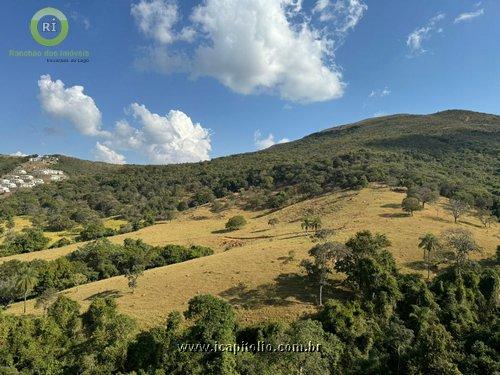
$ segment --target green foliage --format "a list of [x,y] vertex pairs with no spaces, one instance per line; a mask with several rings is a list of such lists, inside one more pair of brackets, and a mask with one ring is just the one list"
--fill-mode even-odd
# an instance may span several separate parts
[[25,228],[22,232],[8,236],[4,243],[0,247],[0,255],[3,256],[14,254],[22,253],[26,253],[36,251],[44,249],[48,245],[49,240],[43,233],[40,229],[32,228]]
[[229,230],[236,230],[240,229],[247,224],[247,223],[246,219],[242,216],[241,215],[237,215],[230,218],[225,225],[225,228]]
[[78,240],[81,241],[88,241],[114,235],[116,233],[112,229],[106,228],[102,222],[98,220],[99,221],[94,221],[86,225],[80,233]]
[[402,203],[402,207],[403,211],[408,212],[409,212],[411,216],[413,216],[413,212],[418,210],[421,209],[420,202],[417,198],[412,197],[408,197],[403,199]]
[[[101,239],[85,244],[67,256],[50,261],[35,260],[30,262],[24,263],[14,260],[0,264],[0,303],[5,305],[32,295],[41,296],[49,290],[59,291],[88,282],[100,280],[111,277],[121,275],[132,278],[135,285],[143,270],[181,262],[213,254],[213,250],[207,247],[193,245],[188,248],[176,245],[168,245],[164,247],[153,247],[140,240],[125,239],[123,246],[112,244],[108,239]],[[22,289],[18,284],[20,275],[31,275],[25,271],[27,267],[36,274],[36,280],[30,280],[30,287],[26,288],[25,284]]]
[[[55,168],[63,170],[70,178],[57,184],[49,184],[24,192],[18,192],[4,200],[4,207],[15,215],[39,212],[50,206],[52,215],[70,213],[70,219],[77,222],[90,220],[75,217],[75,201],[85,210],[91,209],[97,218],[122,214],[130,222],[135,217],[143,218],[145,213],[152,212],[155,218],[162,217],[176,209],[183,210],[187,201],[190,207],[208,203],[218,198],[253,189],[262,191],[254,203],[275,209],[303,198],[342,188],[358,189],[372,182],[385,182],[407,187],[418,186],[429,187],[432,196],[436,190],[446,197],[465,197],[479,207],[491,209],[494,215],[500,215],[500,180],[494,171],[498,170],[499,128],[500,120],[498,116],[462,111],[447,111],[425,116],[400,115],[372,119],[319,132],[299,140],[254,153],[250,153],[215,159],[209,162],[161,166],[120,166],[89,162],[61,156]],[[13,161],[0,158],[0,168]],[[422,203],[427,203],[422,190],[418,196]]]
[[[388,260],[381,260],[387,241],[383,236],[360,232],[348,241],[350,247],[363,261],[380,259],[377,264],[393,275],[400,295],[394,309],[376,310],[371,296],[353,295],[348,300],[329,299],[314,317],[298,319],[290,324],[277,322],[254,326],[238,327],[234,310],[229,303],[210,295],[199,295],[190,300],[184,314],[187,320],[184,325],[181,313],[170,312],[164,324],[139,332],[134,321],[118,312],[115,299],[109,298],[95,298],[84,313],[80,315],[80,305],[61,295],[49,306],[45,316],[13,316],[0,312],[0,373],[89,374],[274,374],[284,375],[299,373],[321,375],[330,373],[349,374],[497,374],[500,370],[498,347],[498,291],[500,287],[500,269],[475,264],[458,272],[456,267],[450,267],[436,277],[429,285],[417,275],[403,275],[387,266]],[[222,347],[237,344],[248,348],[259,344],[263,347],[271,346],[271,352],[233,352],[213,350],[215,343]],[[308,350],[272,351],[280,346]],[[188,344],[199,348],[203,345],[213,345],[202,349],[186,350]],[[127,246],[144,246],[131,241]]]

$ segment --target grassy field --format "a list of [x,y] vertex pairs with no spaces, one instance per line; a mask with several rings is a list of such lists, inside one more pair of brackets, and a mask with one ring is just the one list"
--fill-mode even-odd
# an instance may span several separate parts
[[[314,291],[300,276],[299,262],[306,257],[312,242],[300,227],[300,219],[309,213],[321,216],[324,227],[337,230],[335,240],[343,242],[357,231],[366,229],[387,234],[392,243],[391,250],[402,270],[406,272],[424,272],[415,270],[413,264],[421,259],[422,253],[418,246],[418,237],[428,232],[439,234],[446,229],[460,226],[472,231],[484,251],[480,254],[473,254],[474,259],[492,256],[500,240],[498,225],[484,229],[478,220],[471,216],[463,217],[460,224],[454,224],[451,216],[444,208],[444,199],[409,217],[401,211],[400,204],[404,195],[393,192],[386,188],[370,188],[355,192],[340,192],[296,204],[276,212],[245,212],[234,208],[219,214],[213,214],[205,207],[187,211],[174,221],[158,224],[133,233],[112,237],[112,242],[122,242],[124,238],[140,238],[153,245],[163,245],[168,243],[205,245],[213,248],[217,254],[210,256],[147,271],[140,279],[135,294],[129,291],[125,277],[117,277],[76,287],[62,292],[86,307],[94,297],[108,295],[115,296],[121,311],[135,317],[146,327],[162,323],[168,313],[173,310],[184,310],[190,298],[198,294],[209,293],[220,296],[231,302],[237,310],[240,320],[243,324],[276,319],[292,320],[301,315],[315,311]],[[53,259],[73,251],[77,245],[14,256],[8,259]],[[223,231],[224,223],[234,214],[243,214],[249,222],[242,230],[227,233]],[[15,313],[22,312],[22,304],[13,304],[9,311]],[[280,221],[275,227],[270,227],[267,223],[272,216]],[[42,313],[33,307],[31,300],[28,307],[29,313]],[[289,251],[294,251],[294,256],[290,257]],[[332,290],[329,294],[341,292]]]

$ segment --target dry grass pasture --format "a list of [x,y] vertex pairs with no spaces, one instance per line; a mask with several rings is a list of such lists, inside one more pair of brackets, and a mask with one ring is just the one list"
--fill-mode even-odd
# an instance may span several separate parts
[[[442,199],[409,217],[401,211],[400,204],[405,195],[379,187],[372,187],[358,191],[340,192],[298,203],[275,212],[249,212],[233,209],[217,214],[211,213],[207,207],[186,211],[173,221],[159,224],[129,234],[112,237],[112,242],[121,242],[126,237],[139,238],[152,245],[174,243],[187,245],[196,244],[212,247],[216,253],[211,256],[146,271],[140,279],[135,293],[131,293],[123,276],[86,284],[61,292],[80,303],[84,309],[95,297],[108,295],[116,297],[120,311],[135,317],[144,327],[162,323],[169,312],[173,310],[185,311],[189,299],[198,294],[210,293],[226,299],[236,308],[240,321],[244,324],[276,319],[291,320],[315,310],[314,290],[301,277],[300,261],[307,257],[307,252],[312,245],[310,238],[300,229],[300,219],[309,213],[321,216],[324,228],[336,229],[335,241],[344,241],[358,231],[366,229],[387,234],[392,243],[391,250],[402,270],[406,272],[424,272],[412,269],[412,263],[421,260],[422,253],[418,246],[419,237],[428,232],[439,234],[444,230],[458,226],[470,229],[483,249],[482,254],[474,254],[475,258],[491,257],[500,241],[500,233],[497,225],[485,229],[474,216],[464,216],[459,224],[454,224],[451,216],[445,209],[446,200]],[[72,245],[68,247],[9,257],[22,260],[36,259],[53,259],[73,251],[77,245]],[[228,218],[236,214],[243,214],[249,223],[241,230],[227,233],[221,230]],[[17,303],[8,310],[13,313],[22,313],[22,303]],[[30,313],[42,313],[34,308],[34,302],[30,300],[28,308]],[[269,218],[277,218],[280,222],[273,227],[268,225]],[[342,293],[337,290],[328,293]],[[291,258],[290,251],[295,252]]]

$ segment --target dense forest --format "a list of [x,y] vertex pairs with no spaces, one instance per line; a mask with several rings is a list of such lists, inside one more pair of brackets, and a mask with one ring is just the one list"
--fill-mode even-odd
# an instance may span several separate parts
[[[53,222],[69,228],[81,221],[92,221],[97,216],[121,215],[135,225],[156,219],[172,219],[177,211],[210,202],[216,198],[231,197],[237,194],[245,199],[248,208],[278,208],[302,199],[338,189],[364,187],[370,182],[382,182],[393,186],[418,187],[426,186],[446,197],[456,197],[471,206],[490,211],[500,217],[500,116],[454,110],[428,115],[398,115],[376,118],[319,132],[294,142],[277,145],[259,152],[231,156],[198,163],[162,166],[111,165],[84,161],[62,156],[55,168],[63,170],[70,176],[69,180],[17,193],[2,201],[0,213],[4,219],[15,214],[28,214],[37,217],[40,225],[50,226]],[[0,170],[7,170],[13,166],[12,158],[1,158]]]
[[[308,278],[321,271],[326,259],[338,259],[329,265],[346,277],[341,285],[344,298],[328,299],[317,313],[288,324],[278,322],[251,326],[239,326],[234,310],[228,302],[210,295],[198,295],[189,301],[188,309],[182,314],[176,311],[170,313],[163,324],[141,332],[133,319],[119,313],[114,298],[96,297],[82,315],[79,304],[62,295],[40,299],[43,316],[12,316],[0,312],[0,374],[169,374],[298,374],[319,375],[328,374],[497,374],[500,370],[499,353],[499,296],[500,284],[499,257],[477,263],[468,260],[467,254],[471,247],[457,246],[457,256],[454,262],[431,281],[424,281],[420,275],[400,273],[390,252],[386,249],[390,242],[384,235],[362,231],[343,244],[323,243],[311,248],[313,262],[306,265],[310,272],[302,277]],[[317,286],[319,279],[312,277],[309,281]],[[81,252],[75,258],[85,258]]]

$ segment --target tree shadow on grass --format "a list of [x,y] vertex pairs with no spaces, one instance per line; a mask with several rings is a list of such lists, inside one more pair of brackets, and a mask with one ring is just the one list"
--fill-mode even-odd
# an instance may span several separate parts
[[388,204],[384,204],[379,207],[384,208],[400,209],[401,208],[401,204],[395,203],[386,203]]
[[379,214],[380,217],[387,218],[405,218],[410,217],[410,215],[406,213],[400,212],[402,213],[387,213]]
[[220,230],[215,230],[210,233],[215,234],[223,234],[235,231],[231,229],[218,229]]
[[415,261],[407,262],[404,264],[405,266],[414,270],[419,271],[427,270],[427,264],[425,261],[421,260],[419,261]]
[[429,216],[430,219],[436,221],[440,222],[444,222],[449,223],[450,221],[445,219],[445,218],[438,216]]
[[115,298],[119,298],[123,296],[124,294],[120,291],[115,289],[113,290],[107,290],[102,292],[96,293],[86,298],[85,299],[85,300],[92,301],[98,298],[108,298],[106,297]]
[[[275,279],[275,283],[264,284],[254,288],[250,288],[243,283],[241,283],[220,293],[220,296],[228,300],[231,304],[244,309],[255,309],[267,306],[289,306],[297,304],[317,304],[318,296],[318,289],[306,276],[294,273],[288,273],[286,274],[281,274]],[[345,299],[352,295],[350,292],[342,288],[339,281],[334,281],[331,285],[324,288],[323,293],[323,299],[326,300],[332,298],[341,299]]]

